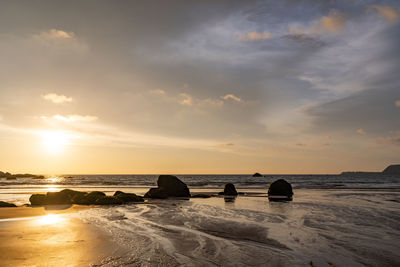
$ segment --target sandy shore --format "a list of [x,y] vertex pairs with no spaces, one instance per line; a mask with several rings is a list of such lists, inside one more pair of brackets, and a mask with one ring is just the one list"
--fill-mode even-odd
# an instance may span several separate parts
[[107,255],[112,255],[116,249],[115,244],[108,242],[109,236],[98,228],[92,225],[88,225],[71,214],[81,209],[81,207],[73,207],[62,210],[45,210],[43,207],[39,208],[21,207],[13,208],[2,208],[0,214],[0,258],[1,266],[88,266],[101,263]]

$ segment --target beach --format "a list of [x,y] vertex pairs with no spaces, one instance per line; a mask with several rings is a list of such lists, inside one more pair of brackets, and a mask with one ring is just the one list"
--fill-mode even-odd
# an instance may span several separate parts
[[[1,248],[0,261],[7,266],[24,265],[46,266],[55,263],[63,265],[80,266],[96,265],[103,266],[398,266],[400,262],[400,241],[399,214],[400,192],[393,190],[296,189],[293,202],[269,202],[263,189],[237,189],[244,194],[232,199],[219,196],[207,198],[148,200],[144,203],[102,207],[96,206],[75,206],[62,210],[49,210],[28,207],[6,208],[1,209],[0,232]],[[216,193],[214,189],[192,189],[192,193]],[[124,191],[142,194],[148,189],[136,187]],[[48,213],[53,214],[48,223],[45,219]],[[109,193],[115,189],[109,186]]]

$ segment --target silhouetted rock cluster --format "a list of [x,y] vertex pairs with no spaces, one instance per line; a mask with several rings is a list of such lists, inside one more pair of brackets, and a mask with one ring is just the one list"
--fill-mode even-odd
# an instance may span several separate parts
[[0,208],[3,207],[16,207],[16,205],[14,204],[2,201],[0,201]]
[[252,177],[262,177],[264,176],[257,172],[253,174]]
[[65,189],[59,192],[47,192],[47,194],[35,194],[31,195],[30,199],[31,205],[35,206],[38,205],[56,205],[67,204],[90,205],[117,205],[134,202],[144,202],[143,198],[132,193],[126,193],[118,191],[112,196],[108,196],[103,192],[98,191],[88,192],[90,193],[77,191]]
[[291,184],[287,182],[287,181],[283,179],[281,179],[274,181],[269,187],[268,193],[268,197],[270,201],[288,200],[292,200],[293,193]]
[[12,174],[8,172],[4,172],[0,171],[0,178],[6,178],[8,180],[14,180],[18,178],[26,178],[41,179],[46,178],[42,175],[24,174]]
[[160,175],[158,178],[157,183],[158,187],[156,188],[150,188],[150,189],[144,196],[145,198],[149,198],[164,199],[170,197],[190,197],[190,193],[189,189],[186,184],[179,179],[175,176],[169,175]]

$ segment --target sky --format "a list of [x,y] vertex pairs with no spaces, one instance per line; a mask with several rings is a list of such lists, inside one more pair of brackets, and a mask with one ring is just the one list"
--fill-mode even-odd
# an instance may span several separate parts
[[342,0],[222,1],[112,1],[2,0],[0,6],[0,170],[14,173],[73,174],[192,174],[244,174],[258,172],[266,174],[339,173],[343,171],[381,171],[388,165],[400,162],[400,1]]

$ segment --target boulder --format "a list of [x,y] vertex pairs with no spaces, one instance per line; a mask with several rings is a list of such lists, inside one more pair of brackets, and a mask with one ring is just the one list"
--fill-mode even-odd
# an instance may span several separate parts
[[157,182],[158,188],[152,188],[146,193],[144,197],[147,198],[156,198],[163,199],[169,197],[190,197],[190,192],[186,184],[180,180],[175,176],[169,175],[160,175],[158,178]]
[[168,198],[168,195],[166,191],[162,188],[150,188],[150,189],[144,196],[144,198],[149,198],[164,199]]
[[269,200],[292,200],[293,193],[291,184],[287,182],[287,181],[283,179],[279,179],[270,184],[268,192],[268,196]]
[[179,179],[175,176],[169,175],[160,175],[157,182],[158,187],[164,189],[168,196],[177,197],[190,197],[190,192],[186,184]]
[[400,174],[400,164],[396,164],[398,165],[391,165],[386,168],[385,169],[383,172],[385,174]]
[[252,177],[262,177],[264,176],[257,172],[253,174]]
[[123,204],[123,201],[114,196],[102,196],[96,200],[95,204],[100,205],[118,205]]
[[63,191],[59,191],[61,192],[47,192],[46,199],[46,204],[49,205],[54,205],[67,204],[71,204],[71,198],[68,193],[69,192]]
[[223,196],[224,195],[230,196],[234,196],[238,195],[238,191],[237,193],[235,186],[231,183],[227,183],[224,188]]
[[95,205],[98,199],[99,199],[106,196],[107,195],[103,192],[97,191],[93,191],[93,192],[81,194],[76,194],[72,197],[71,202],[72,204],[87,205]]
[[46,205],[46,199],[47,199],[46,195],[42,194],[33,194],[29,199],[29,200],[31,203],[31,205]]
[[0,201],[0,207],[16,207],[16,205],[14,204],[2,201]]
[[121,191],[117,191],[114,193],[114,197],[120,200],[124,203],[135,202],[144,202],[144,199],[142,197],[135,195],[137,194],[131,193],[125,193]]

